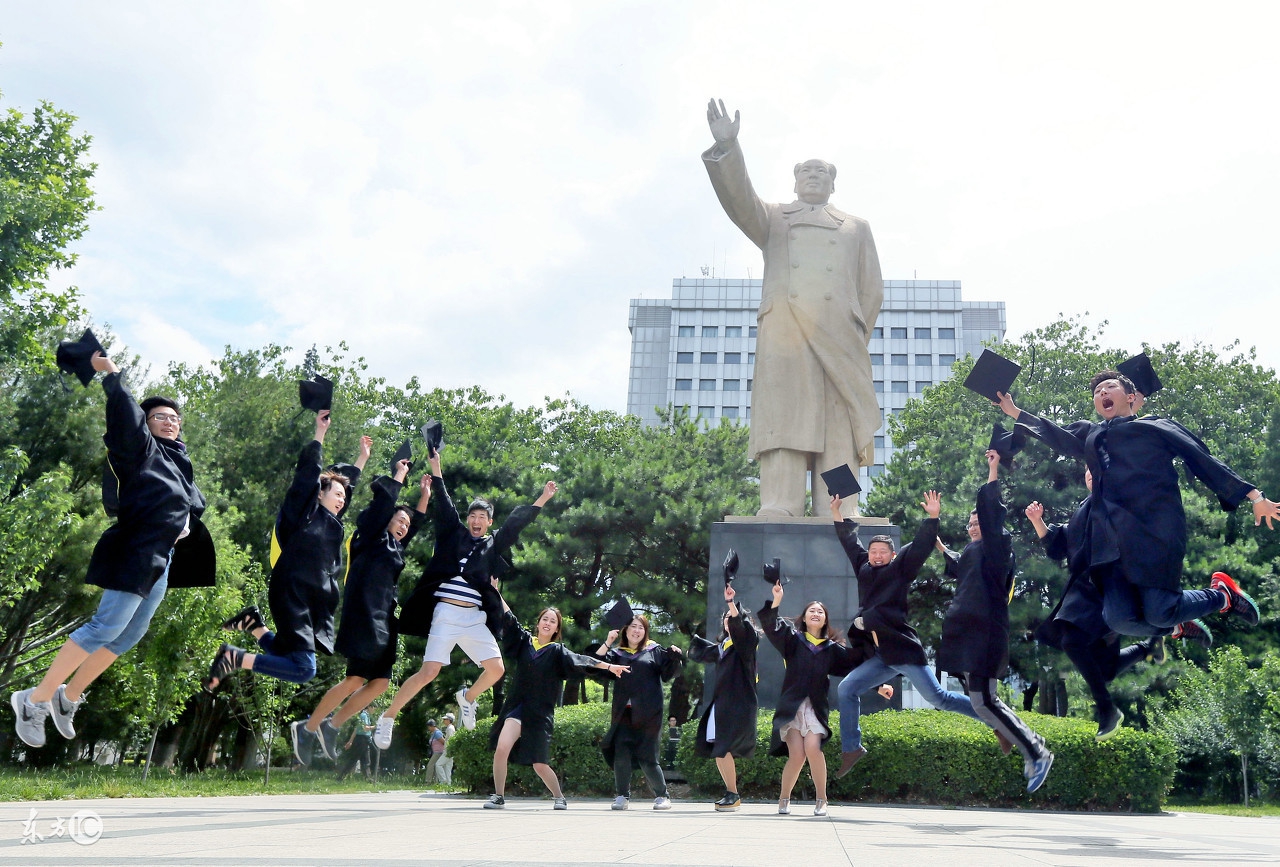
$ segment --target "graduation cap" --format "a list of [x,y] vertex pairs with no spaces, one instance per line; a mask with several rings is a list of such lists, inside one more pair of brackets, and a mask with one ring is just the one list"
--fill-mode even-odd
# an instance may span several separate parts
[[861,490],[854,473],[847,463],[836,468],[821,473],[821,477],[826,484],[829,492],[832,496],[838,496],[844,499],[858,494]]
[[429,453],[429,457],[437,455],[442,447],[443,443],[443,432],[442,423],[438,420],[430,419],[421,427],[421,433],[428,447]]
[[604,619],[606,624],[613,629],[624,629],[634,620],[635,615],[627,599],[624,597],[619,599],[606,613]]
[[762,568],[764,581],[771,585],[785,585],[790,583],[790,579],[781,573],[781,560],[778,558],[774,558],[771,563],[765,563]]
[[318,374],[314,376],[314,381],[299,381],[299,399],[303,408],[318,412],[332,409],[333,395],[333,382]]
[[723,564],[723,572],[724,582],[726,587],[730,586],[736,576],[737,571],[739,567],[739,559],[735,549],[729,548]]
[[1162,384],[1152,365],[1149,356],[1143,352],[1117,365],[1117,371],[1127,377],[1133,384],[1136,390],[1146,397],[1150,397],[1162,388]]
[[997,392],[1008,393],[1021,368],[1018,364],[997,354],[989,349],[985,348],[962,385],[994,402],[1000,402]]
[[92,357],[100,351],[105,355],[105,351],[91,329],[86,328],[81,338],[76,341],[62,341],[56,351],[56,363],[58,368],[65,372],[74,374],[86,388],[90,384],[96,372],[92,364]]
[[999,452],[1001,464],[1008,468],[1013,467],[1013,456],[1022,450],[1025,444],[1025,435],[1022,430],[1016,427],[1012,432],[1006,430],[997,422],[993,424],[992,434],[987,448]]
[[[407,440],[397,449],[390,461],[391,474],[394,476],[397,471],[397,465],[402,461],[407,460],[411,460],[412,454],[411,441]],[[412,468],[412,463],[409,467]]]

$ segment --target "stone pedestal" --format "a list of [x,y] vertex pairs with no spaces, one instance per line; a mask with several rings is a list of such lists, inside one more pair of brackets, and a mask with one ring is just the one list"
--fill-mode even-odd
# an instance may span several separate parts
[[[712,640],[719,634],[724,609],[722,566],[729,547],[737,550],[740,566],[734,583],[738,604],[746,607],[754,617],[771,596],[770,586],[762,580],[762,564],[780,558],[783,574],[790,578],[780,612],[784,616],[795,617],[813,600],[821,601],[831,614],[832,624],[844,634],[859,608],[857,581],[829,518],[768,518],[731,516],[712,525],[706,634]],[[758,654],[759,674],[758,692],[761,707],[774,707],[777,701],[784,672],[781,656],[763,636]],[[900,528],[883,518],[858,517],[860,538],[865,546],[872,535],[889,534],[900,548]],[[863,698],[863,713],[872,712],[891,705],[873,692]],[[710,696],[714,681],[714,667],[707,666],[705,695]],[[892,706],[900,707],[901,690],[896,688]],[[834,679],[831,691],[832,710],[837,707]]]

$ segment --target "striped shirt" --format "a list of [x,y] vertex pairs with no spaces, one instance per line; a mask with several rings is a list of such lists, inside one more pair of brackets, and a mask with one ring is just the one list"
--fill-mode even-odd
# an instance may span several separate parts
[[459,559],[459,575],[453,577],[442,583],[434,594],[436,598],[478,607],[482,606],[480,592],[470,585],[461,575],[471,555],[483,540],[473,540],[473,546],[467,554]]

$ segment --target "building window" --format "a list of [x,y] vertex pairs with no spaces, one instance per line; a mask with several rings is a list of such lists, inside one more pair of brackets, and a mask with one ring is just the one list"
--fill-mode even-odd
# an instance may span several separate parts
[[718,336],[718,326],[704,326],[703,325],[701,335],[704,339],[709,337],[713,338]]
[[929,354],[916,354],[915,359],[915,364],[918,366],[932,366],[932,356]]
[[873,366],[878,365],[882,366],[884,362],[884,358],[883,354],[879,353],[871,353],[870,356],[871,363]]
[[875,393],[884,393],[884,382],[881,380],[874,380],[873,385]]
[[884,331],[883,327],[878,326],[873,328],[872,333],[872,339],[882,339],[884,336]]
[[675,387],[677,391],[681,391],[692,390],[692,379],[677,379]]
[[742,326],[726,326],[724,336],[727,338],[740,338],[742,335]]
[[908,381],[892,381],[891,386],[891,391],[894,393],[909,393],[909,385]]
[[885,448],[885,436],[874,436],[874,447],[879,448]]
[[869,467],[868,474],[870,478],[875,478],[882,477],[885,473],[885,469],[884,465],[878,464],[874,464]]
[[908,363],[908,356],[905,354],[891,354],[891,364],[894,366],[906,366]]
[[751,393],[753,385],[753,380],[748,378],[747,382],[747,386],[746,390]]
[[748,364],[755,364],[755,353],[751,351],[748,355]]
[[914,329],[914,335],[915,339],[924,339],[926,340],[931,338],[931,328],[926,328],[918,327]]
[[890,332],[891,339],[907,339],[907,327],[891,327]]
[[939,339],[949,340],[950,339],[955,339],[955,328],[939,328],[938,332]]
[[727,406],[722,408],[721,415],[723,418],[736,419],[739,417],[739,408],[736,406]]
[[748,326],[748,338],[757,338],[757,326]]
[[741,364],[741,353],[737,352],[726,352],[724,355],[724,364]]
[[676,360],[678,364],[692,364],[694,359],[694,352],[677,352],[677,358]]
[[699,379],[699,391],[715,391],[716,379]]
[[717,353],[713,352],[702,352],[700,355],[700,363],[705,364],[713,364],[717,363]]
[[941,354],[938,356],[939,364],[943,366],[950,366],[954,364],[956,360],[956,356],[953,354]]
[[678,337],[695,337],[695,327],[690,325],[683,325],[678,327]]
[[698,416],[704,418],[714,418],[715,414],[715,410],[714,406],[698,406]]
[[751,419],[751,407],[747,406],[745,409],[745,419]]
[[736,379],[727,379],[722,381],[722,391],[740,391],[741,381]]
[[931,387],[933,385],[932,381],[926,381],[916,381],[916,392],[922,392],[927,388]]

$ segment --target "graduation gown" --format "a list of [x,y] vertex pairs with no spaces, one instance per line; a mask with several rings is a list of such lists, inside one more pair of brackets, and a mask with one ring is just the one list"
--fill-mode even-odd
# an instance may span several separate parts
[[1101,639],[1111,632],[1103,616],[1103,596],[1091,578],[1089,571],[1087,535],[1089,518],[1090,499],[1086,498],[1077,508],[1066,525],[1049,525],[1047,534],[1040,540],[1048,557],[1053,560],[1066,561],[1070,577],[1061,597],[1048,618],[1036,628],[1036,638],[1045,644],[1062,649],[1061,622],[1067,622],[1084,631],[1091,642]]
[[1042,441],[1056,452],[1085,460],[1094,476],[1088,525],[1089,566],[1093,568],[1116,562],[1131,585],[1176,591],[1181,589],[1181,576],[1188,532],[1173,460],[1181,457],[1188,473],[1203,482],[1218,497],[1222,508],[1232,512],[1255,486],[1242,479],[1209,452],[1205,444],[1179,423],[1154,416],[1116,418],[1102,423],[1079,421],[1063,427],[1023,411],[1016,426]]
[[[858,539],[856,523],[848,519],[835,524],[837,535],[857,576],[860,607],[858,615],[862,617],[866,633],[872,633],[882,659],[887,665],[927,665],[927,659],[917,633],[906,621],[909,614],[908,592],[920,569],[933,549],[937,538],[938,519],[927,518],[920,525],[912,542],[906,545],[888,565],[876,567],[869,564],[867,551]],[[851,636],[859,631],[851,628]]]
[[496,750],[504,721],[514,716],[521,721],[521,733],[510,754],[510,761],[519,765],[549,764],[555,709],[561,704],[565,679],[575,672],[594,671],[599,662],[595,657],[572,652],[559,643],[552,643],[535,650],[532,635],[521,626],[513,614],[504,611],[502,626],[502,650],[512,674],[498,718],[492,727],[489,746],[491,750]]
[[844,645],[828,640],[816,646],[797,630],[790,619],[782,617],[769,601],[759,612],[758,619],[765,634],[784,660],[785,673],[773,720],[773,727],[770,744],[770,756],[787,756],[787,747],[780,734],[781,728],[794,719],[804,699],[808,698],[815,714],[828,733],[822,740],[824,744],[829,737],[829,676],[845,676],[854,668],[852,652]]
[[[490,577],[506,568],[503,559],[518,539],[520,533],[541,511],[540,507],[529,505],[517,506],[495,533],[475,540],[461,519],[441,477],[432,476],[432,500],[435,505],[434,520],[436,543],[432,557],[414,589],[402,604],[399,626],[401,633],[428,638],[437,600],[435,593],[445,581],[460,574],[467,583],[479,592],[488,627],[495,637],[500,637],[503,609],[501,596],[490,582]],[[468,561],[462,568],[459,564],[464,556]]]
[[[118,520],[102,534],[94,548],[85,581],[103,588],[147,596],[169,565],[168,587],[212,586],[215,582],[215,553],[210,535],[200,520],[207,503],[193,480],[193,468],[184,443],[153,436],[147,426],[146,417],[117,372],[103,378],[106,401],[106,431],[103,438],[107,448],[107,470],[104,474],[104,508]],[[185,526],[191,532],[178,542]],[[169,551],[173,550],[173,564],[169,563]]]
[[627,709],[630,704],[630,728],[639,730],[643,738],[633,752],[633,758],[651,753],[656,762],[660,737],[665,724],[662,682],[668,681],[680,671],[683,664],[683,657],[651,641],[646,647],[635,653],[619,648],[613,648],[603,655],[594,657],[608,663],[629,666],[631,671],[615,681],[612,701],[611,724],[601,744],[601,748],[606,762],[612,767],[614,758],[614,743],[619,734]]
[[[722,644],[695,636],[688,655],[694,661],[716,666],[715,688],[709,699],[704,695],[700,711],[694,753],[700,757],[720,758],[731,753],[735,757],[749,758],[754,754],[757,738],[757,716],[758,708],[756,659],[759,635],[740,607],[739,616],[729,618],[728,637],[732,643],[725,649]],[[715,724],[715,741],[707,742],[707,729],[713,713]]]
[[958,560],[956,592],[944,620],[937,664],[943,670],[954,673],[967,673],[983,678],[1001,678],[1007,673],[1009,633],[1008,606],[1014,577],[1015,565],[1011,536],[1004,527],[1006,509],[1000,498],[998,482],[988,482],[978,490],[976,507],[982,539],[967,545]]
[[373,501],[358,515],[350,550],[350,565],[343,592],[342,613],[334,649],[346,657],[367,660],[379,659],[396,640],[395,611],[397,603],[397,583],[405,564],[404,550],[420,528],[424,514],[415,510],[410,513],[410,526],[403,540],[396,540],[386,528],[395,512],[403,483],[381,475],[372,482]]
[[[273,565],[268,588],[268,600],[275,627],[275,638],[271,653],[278,655],[304,651],[332,654],[334,647],[334,618],[341,596],[338,577],[341,568],[344,531],[341,516],[333,514],[319,504],[322,444],[313,439],[301,451],[292,482],[278,513],[274,533],[281,552]],[[353,467],[344,467],[352,489],[358,480],[359,470]]]

